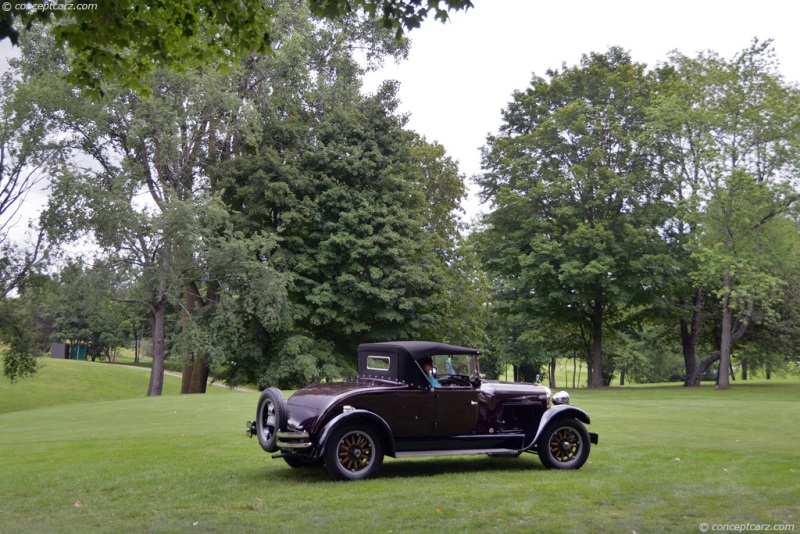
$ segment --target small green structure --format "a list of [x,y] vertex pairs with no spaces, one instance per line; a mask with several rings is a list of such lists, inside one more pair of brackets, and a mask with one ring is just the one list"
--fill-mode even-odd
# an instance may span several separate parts
[[51,357],[57,359],[86,360],[87,345],[82,344],[51,343]]
[[70,360],[86,360],[86,349],[87,349],[86,345],[78,344],[72,344],[70,350]]

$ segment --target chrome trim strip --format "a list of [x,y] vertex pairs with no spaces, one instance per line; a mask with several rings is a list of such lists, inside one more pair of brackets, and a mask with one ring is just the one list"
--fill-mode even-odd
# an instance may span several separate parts
[[278,431],[276,434],[277,438],[290,439],[301,439],[306,440],[310,439],[310,435],[306,432]]
[[283,442],[279,440],[276,442],[276,446],[280,449],[304,449],[309,448],[313,445],[309,442]]

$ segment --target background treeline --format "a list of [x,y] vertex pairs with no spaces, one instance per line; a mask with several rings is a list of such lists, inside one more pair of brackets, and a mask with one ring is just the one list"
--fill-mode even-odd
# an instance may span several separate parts
[[681,376],[687,386],[695,386],[711,364],[720,361],[719,388],[726,388],[734,348],[742,365],[771,368],[798,356],[798,187],[800,183],[800,102],[797,88],[781,79],[769,43],[756,42],[728,61],[711,52],[691,58],[676,53],[651,71],[618,48],[584,56],[580,64],[533,77],[529,88],[514,93],[498,135],[490,136],[483,151],[484,174],[478,178],[483,198],[492,205],[475,237],[476,249],[494,283],[491,335],[498,353],[523,364],[535,353],[534,366],[555,366],[555,357],[574,352],[588,362],[590,387],[608,384],[615,371],[639,381],[661,381]]
[[[2,81],[2,241],[0,329],[8,349],[3,370],[13,379],[35,372],[37,356],[54,339],[87,343],[91,357],[112,358],[114,348],[151,338],[153,363],[149,394],[161,393],[165,358],[183,362],[183,392],[203,392],[211,366],[229,383],[295,388],[313,381],[351,378],[358,342],[423,338],[487,348],[486,375],[497,375],[513,364],[517,378],[531,380],[538,371],[552,379],[557,358],[576,358],[589,364],[589,386],[606,385],[614,375],[641,382],[679,379],[694,386],[713,363],[777,369],[798,360],[798,181],[800,122],[798,90],[781,79],[767,43],[756,42],[729,61],[710,53],[691,58],[676,54],[651,70],[620,49],[586,55],[580,64],[533,77],[529,87],[514,93],[499,130],[483,148],[484,174],[475,178],[489,212],[471,229],[461,223],[459,206],[466,196],[466,180],[444,148],[409,130],[397,108],[397,85],[389,81],[373,94],[362,95],[360,77],[386,58],[403,58],[408,43],[368,17],[353,13],[333,21],[316,20],[301,2],[275,2],[270,54],[216,61],[201,69],[155,69],[146,91],[105,82],[101,98],[90,98],[66,76],[75,59],[41,27],[20,36],[22,54]],[[28,243],[13,242],[7,232],[26,191],[45,178],[50,184],[49,202]],[[80,241],[90,253],[81,258],[63,252]],[[728,372],[721,372],[720,387],[727,387]]]

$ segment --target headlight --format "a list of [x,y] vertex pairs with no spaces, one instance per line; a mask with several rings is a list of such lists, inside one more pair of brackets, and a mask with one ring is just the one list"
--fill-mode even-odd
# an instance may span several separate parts
[[560,391],[553,396],[552,400],[554,405],[570,405],[570,398],[569,394],[565,391]]

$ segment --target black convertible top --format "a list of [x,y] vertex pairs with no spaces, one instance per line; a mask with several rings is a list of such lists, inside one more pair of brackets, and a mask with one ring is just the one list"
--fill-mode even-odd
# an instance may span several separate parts
[[392,342],[370,343],[360,344],[358,348],[359,353],[366,351],[392,350],[409,354],[416,360],[420,360],[426,357],[437,355],[451,355],[462,354],[479,355],[483,352],[478,349],[462,347],[458,346],[435,342],[425,341],[390,341]]

